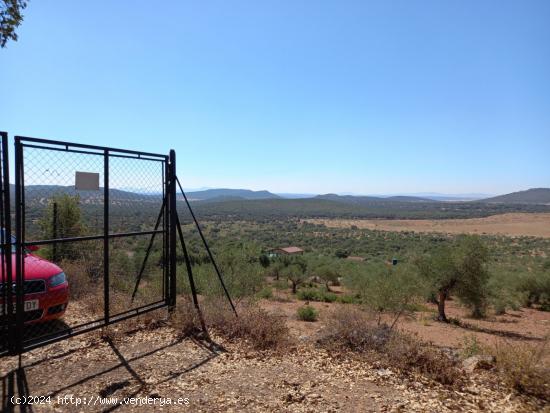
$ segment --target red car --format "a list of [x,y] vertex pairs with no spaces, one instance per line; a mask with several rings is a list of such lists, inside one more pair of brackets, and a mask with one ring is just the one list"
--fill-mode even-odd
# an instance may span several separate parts
[[[24,263],[24,319],[26,323],[32,323],[53,320],[63,316],[67,307],[69,299],[69,289],[66,275],[60,267],[45,259],[31,253],[31,251],[36,251],[39,247],[29,247],[25,254]],[[5,307],[4,299],[7,286],[3,269],[0,273],[0,315],[3,314]],[[13,247],[12,254],[12,263],[13,273],[12,277],[15,278],[15,252]],[[15,291],[15,280],[13,280],[12,292]],[[15,237],[11,236],[12,244],[15,243]],[[3,264],[0,268],[4,268]]]

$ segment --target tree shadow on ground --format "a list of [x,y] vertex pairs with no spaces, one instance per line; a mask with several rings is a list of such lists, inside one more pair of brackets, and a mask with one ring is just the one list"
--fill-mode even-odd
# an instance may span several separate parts
[[543,341],[543,338],[530,336],[523,334],[506,330],[499,330],[488,328],[465,322],[462,322],[457,326],[463,329],[479,333],[483,333],[505,338],[515,339],[529,341]]

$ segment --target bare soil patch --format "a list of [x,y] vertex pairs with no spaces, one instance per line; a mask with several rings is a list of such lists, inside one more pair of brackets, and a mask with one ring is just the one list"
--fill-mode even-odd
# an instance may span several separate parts
[[[422,340],[442,348],[460,349],[466,336],[474,336],[481,345],[493,346],[497,340],[504,339],[513,343],[530,342],[534,343],[542,341],[544,337],[550,334],[550,312],[546,312],[528,308],[524,308],[517,311],[508,311],[505,315],[491,316],[483,320],[470,318],[467,310],[454,300],[449,300],[446,306],[447,316],[451,319],[460,320],[460,324],[444,323],[435,321],[437,306],[433,304],[425,304],[428,311],[416,312],[411,316],[403,317],[398,323],[397,328],[403,331],[417,335]],[[329,314],[339,306],[352,306],[348,304],[312,302],[308,303],[319,311],[319,321],[312,323],[300,322],[296,316],[296,312],[299,307],[304,305],[303,301],[276,302],[264,300],[261,306],[282,317],[286,317],[291,333],[301,341],[316,340],[324,327]],[[390,317],[383,317],[383,321],[391,322]]]
[[328,227],[341,228],[349,228],[353,226],[364,229],[388,231],[409,231],[425,233],[470,234],[483,234],[513,236],[528,236],[550,238],[550,213],[508,213],[483,218],[426,220],[397,220],[375,219],[308,219],[304,221],[318,224],[322,224]]

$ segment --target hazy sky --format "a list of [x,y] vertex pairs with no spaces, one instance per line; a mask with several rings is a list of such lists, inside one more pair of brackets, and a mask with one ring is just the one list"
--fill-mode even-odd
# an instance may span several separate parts
[[550,185],[550,1],[457,0],[417,1],[297,1],[76,1],[30,0],[19,34],[20,40],[0,50],[0,129],[16,134],[159,152],[177,149],[179,175],[186,187],[236,187],[284,192],[312,192],[397,193],[401,192],[498,193]]

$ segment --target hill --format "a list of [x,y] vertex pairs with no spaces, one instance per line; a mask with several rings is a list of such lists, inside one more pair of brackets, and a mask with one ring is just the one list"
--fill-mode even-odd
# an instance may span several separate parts
[[230,189],[222,188],[220,189],[210,189],[202,191],[186,192],[187,198],[191,201],[204,201],[208,200],[211,201],[234,200],[242,199],[243,200],[268,199],[277,199],[282,197],[265,190],[255,191],[244,189]]
[[[103,187],[99,191],[79,190],[75,190],[74,186],[48,185],[30,185],[25,187],[25,201],[29,207],[35,204],[41,204],[45,205],[50,198],[54,195],[66,194],[72,196],[78,195],[82,203],[88,205],[98,205],[103,204]],[[127,191],[116,189],[109,189],[109,197],[112,203],[158,203],[162,194],[151,194]],[[10,184],[10,189],[12,200],[15,199],[15,185]]]
[[[103,187],[98,191],[89,191],[75,190],[74,186],[48,185],[30,185],[25,187],[25,196],[26,202],[34,203],[36,202],[43,203],[54,194],[65,194],[73,196],[78,195],[83,203],[88,204],[98,204],[103,202]],[[280,199],[280,197],[267,191],[256,191],[241,189],[210,189],[202,191],[186,192],[187,197],[191,201],[201,201],[216,202],[246,200],[275,199]],[[111,202],[157,202],[161,194],[159,193],[146,193],[135,190],[130,191],[118,189],[109,189],[109,195]],[[15,186],[10,184],[12,196],[14,198]],[[180,194],[178,200],[182,198]]]
[[550,205],[550,188],[533,188],[524,191],[520,191],[508,194],[498,196],[481,200],[480,202],[489,203],[516,204],[543,204]]
[[[531,197],[511,197],[513,201],[503,202],[498,199],[510,199],[508,195],[475,202],[440,202],[413,196],[395,196],[387,198],[371,196],[358,196],[329,194],[317,196],[312,198],[286,199],[266,191],[259,191],[224,189],[191,192],[187,194],[199,214],[205,219],[243,219],[254,220],[298,218],[361,218],[414,219],[471,218],[513,212],[550,212],[550,198],[544,203],[539,190],[523,191]],[[37,185],[25,187],[25,202],[28,209],[28,220],[38,218],[53,194],[79,195],[85,216],[99,216],[103,203],[103,191],[76,191],[73,186]],[[110,189],[111,213],[123,220],[140,220],[135,217],[148,215],[150,207],[157,211],[161,202],[161,194],[142,193]],[[178,196],[178,207],[182,212],[186,209],[181,196]],[[541,191],[550,193],[550,188]]]

